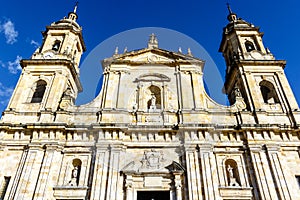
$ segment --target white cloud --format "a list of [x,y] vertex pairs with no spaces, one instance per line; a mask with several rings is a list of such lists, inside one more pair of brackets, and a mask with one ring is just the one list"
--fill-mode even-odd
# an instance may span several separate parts
[[1,24],[0,25],[0,32],[4,33],[6,39],[6,43],[8,44],[12,44],[16,42],[17,42],[18,33],[15,29],[14,24],[11,20],[7,20],[5,23]]
[[[10,73],[15,74],[19,71],[23,70],[22,69],[22,67],[20,65],[20,61],[22,58],[21,56],[17,55],[16,59],[13,61],[4,62],[0,60],[0,67],[7,68]],[[1,84],[0,86],[1,88]]]
[[5,63],[4,65],[3,61],[0,60],[0,66],[4,68],[5,68]]
[[37,48],[41,45],[39,43],[33,40],[31,40],[30,44],[34,46],[36,48]]
[[11,61],[8,62],[7,67],[10,73],[15,74],[19,71],[23,70],[22,69],[20,65],[20,61],[22,58],[22,57],[18,55],[15,60],[16,61],[11,62]]
[[12,94],[14,89],[13,87],[8,87],[4,86],[0,81],[0,105],[4,105],[4,106],[8,104],[9,100],[9,96],[10,98]]
[[14,89],[12,87],[8,87],[4,86],[0,81],[0,97],[10,97]]

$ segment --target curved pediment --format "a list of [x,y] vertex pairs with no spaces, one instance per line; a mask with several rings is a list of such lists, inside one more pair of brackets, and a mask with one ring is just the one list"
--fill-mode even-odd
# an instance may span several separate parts
[[163,74],[155,73],[150,73],[142,75],[135,79],[135,82],[148,81],[146,82],[151,81],[156,81],[163,82],[161,81],[169,82],[170,80],[170,78]]

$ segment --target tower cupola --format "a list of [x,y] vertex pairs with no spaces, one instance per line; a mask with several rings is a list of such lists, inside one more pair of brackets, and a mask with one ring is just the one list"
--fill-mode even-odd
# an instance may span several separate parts
[[65,59],[71,61],[73,64],[78,74],[79,72],[79,64],[82,53],[86,50],[82,34],[82,29],[76,21],[78,18],[77,11],[78,5],[76,4],[73,11],[68,14],[68,17],[64,17],[64,18],[58,21],[53,23],[49,26],[48,25],[43,33],[42,31],[43,37],[43,42],[40,48],[33,54],[32,59]]
[[28,113],[29,116],[38,116],[34,121],[39,121],[46,122],[53,121],[55,117],[54,112],[65,109],[70,105],[73,105],[78,93],[82,91],[82,87],[79,77],[79,65],[81,56],[86,49],[82,34],[82,29],[75,20],[78,18],[77,13],[77,3],[74,10],[68,14],[68,16],[46,27],[46,31],[42,32],[43,38],[42,46],[35,51],[30,59],[25,59],[20,62],[23,69],[23,74],[20,79],[9,104],[4,118],[9,120],[14,118],[15,112]]
[[295,126],[296,122],[292,110],[299,109],[283,71],[286,63],[284,60],[276,60],[268,48],[265,47],[263,41],[263,34],[258,27],[239,18],[232,11],[229,5],[227,5],[229,14],[226,18],[230,21],[223,30],[223,36],[219,50],[222,53],[226,63],[226,74],[224,86],[224,92],[228,95],[228,99],[231,105],[235,103],[237,99],[243,98],[247,107],[246,110],[251,111],[255,117],[256,123],[265,123],[266,121],[271,122],[272,118],[267,119],[265,116],[265,112],[270,116],[275,114],[277,115],[282,114],[283,123]]
[[76,2],[76,4],[72,13],[71,11],[68,15],[68,19],[72,19],[70,20],[76,21],[78,17],[77,13],[76,15],[78,4],[78,2]]

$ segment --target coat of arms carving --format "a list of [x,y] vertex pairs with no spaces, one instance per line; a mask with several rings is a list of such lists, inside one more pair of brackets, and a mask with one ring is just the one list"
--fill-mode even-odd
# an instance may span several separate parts
[[150,151],[145,151],[143,157],[141,161],[142,164],[141,169],[159,169],[162,165],[162,164],[165,160],[163,156],[164,156],[163,152],[162,151],[158,151],[152,150]]

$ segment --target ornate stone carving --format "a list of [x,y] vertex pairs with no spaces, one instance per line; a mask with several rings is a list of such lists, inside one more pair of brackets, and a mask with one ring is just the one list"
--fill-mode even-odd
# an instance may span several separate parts
[[142,165],[140,169],[159,169],[162,165],[165,160],[163,156],[164,156],[162,151],[158,151],[153,150],[149,151],[146,151],[145,150],[144,155],[141,161]]
[[63,94],[61,100],[60,105],[59,103],[59,108],[62,110],[66,110],[72,105],[73,105],[74,98],[72,92],[70,88],[67,88]]
[[159,114],[158,116],[156,113],[152,115],[150,114],[145,116],[145,122],[151,123],[155,123],[162,122],[162,116]]
[[229,180],[229,186],[240,186],[236,179],[236,177],[234,177],[234,173],[233,172],[234,168],[232,167],[230,166],[232,165],[228,165],[227,170],[228,170]]
[[72,186],[77,186],[78,174],[78,168],[76,165],[72,171],[71,178],[70,182],[69,180],[69,185]]

